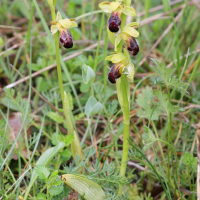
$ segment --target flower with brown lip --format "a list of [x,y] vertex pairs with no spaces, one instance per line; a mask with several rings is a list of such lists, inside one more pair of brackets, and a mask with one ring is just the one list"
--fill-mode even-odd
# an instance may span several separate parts
[[109,72],[108,77],[109,81],[114,84],[115,82],[116,84],[116,79],[117,79],[121,77],[124,66],[124,64],[122,63],[115,63],[111,68]]
[[119,2],[103,2],[99,4],[99,6],[104,12],[111,13],[111,15],[109,19],[108,20],[108,26],[110,31],[113,32],[118,32],[121,24],[121,13],[122,13],[128,16],[135,16],[136,14],[135,10],[134,9]]
[[110,60],[114,64],[111,68],[109,72],[108,77],[109,81],[114,84],[115,82],[116,84],[116,79],[120,78],[122,74],[126,74],[129,81],[131,82],[133,81],[134,71],[134,66],[131,62],[129,54],[127,50],[125,49],[124,48],[124,53],[116,53],[111,55],[107,57],[106,56],[106,60]]
[[134,56],[138,54],[139,50],[139,46],[135,38],[139,36],[139,33],[136,29],[135,31],[135,27],[138,27],[139,26],[138,23],[134,22],[132,23],[131,23],[127,25],[123,28],[122,32],[118,34],[115,40],[115,50],[117,50],[117,48],[118,44],[122,41],[120,40],[124,40],[126,43],[128,51],[132,54],[130,55],[134,55]]
[[132,35],[127,41],[126,39],[127,48],[128,50],[131,54],[132,55],[134,56],[138,54],[139,50],[139,46],[136,40]]
[[77,24],[74,19],[63,19],[59,11],[57,14],[56,20],[55,21],[51,21],[51,33],[54,34],[58,31],[60,32],[60,41],[66,49],[67,48],[72,48],[73,46],[73,38],[69,30],[69,28],[77,27]]

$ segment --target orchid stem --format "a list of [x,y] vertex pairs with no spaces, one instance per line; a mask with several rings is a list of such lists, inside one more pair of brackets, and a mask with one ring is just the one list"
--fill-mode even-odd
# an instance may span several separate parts
[[[121,83],[120,88],[121,86],[120,92],[118,89],[117,92],[118,94],[121,93],[123,99],[122,103],[121,108],[123,111],[123,121],[124,127],[123,146],[123,151],[120,170],[120,175],[124,177],[125,176],[127,164],[128,156],[129,143],[128,141],[129,137],[130,123],[130,105],[128,97],[129,91],[129,83],[126,76],[122,75],[121,78]],[[126,15],[122,14],[121,19],[121,29],[123,29],[125,25],[126,19]],[[122,40],[118,46],[117,53],[121,53],[122,51]],[[118,194],[121,198],[122,195],[122,191],[123,187],[122,185],[119,185],[119,189]],[[124,3],[126,6],[126,1]]]
[[[62,76],[61,69],[60,60],[59,45],[59,32],[58,32],[56,33],[55,34],[55,42],[56,58],[57,68],[58,78],[60,91],[62,102],[63,106],[64,104],[64,92],[63,85]],[[52,20],[54,21],[56,19],[55,10],[55,5],[56,1],[54,1],[54,8],[51,7]]]

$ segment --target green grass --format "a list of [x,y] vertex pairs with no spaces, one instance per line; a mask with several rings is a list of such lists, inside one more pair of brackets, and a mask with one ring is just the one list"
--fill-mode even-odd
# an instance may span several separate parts
[[[77,18],[78,28],[70,29],[74,42],[74,47],[70,49],[64,49],[61,44],[58,51],[60,56],[61,74],[64,91],[73,97],[68,99],[71,110],[65,119],[56,67],[29,79],[29,84],[25,81],[5,91],[4,87],[23,78],[10,65],[14,67],[25,77],[56,62],[54,38],[50,31],[51,12],[46,1],[19,1],[3,0],[0,9],[0,89],[0,142],[0,199],[16,199],[20,196],[24,199],[36,199],[37,194],[42,193],[50,199],[63,199],[68,196],[72,188],[68,187],[61,181],[58,185],[53,187],[63,188],[61,194],[52,196],[52,185],[37,177],[34,167],[39,164],[47,167],[51,174],[58,170],[57,182],[63,174],[74,174],[88,178],[101,186],[108,199],[120,199],[117,195],[119,187],[123,189],[121,199],[168,199],[174,200],[179,198],[192,200],[197,199],[197,162],[196,131],[199,123],[200,85],[198,78],[199,72],[199,42],[200,38],[199,27],[199,8],[190,1],[182,1],[170,6],[170,2],[160,0],[150,1],[134,1],[134,7],[139,17],[133,18],[128,22],[137,21],[142,21],[158,14],[163,13],[166,18],[158,18],[138,28],[140,35],[137,39],[140,49],[139,55],[130,58],[135,66],[135,73],[134,82],[130,84],[130,136],[128,141],[123,137],[123,113],[118,102],[116,85],[112,85],[107,78],[108,69],[112,66],[112,63],[104,60],[113,51],[113,47],[108,38],[106,28],[109,15],[103,14],[97,5],[102,1],[69,1],[59,0],[56,5],[56,12],[60,11],[63,17]],[[154,58],[175,69],[174,76],[181,81],[188,84],[182,91],[174,86],[166,86],[150,65],[154,64],[149,58]],[[158,105],[153,109],[159,98],[155,93],[156,89],[168,94],[168,100],[173,106],[178,104],[182,108],[186,107],[185,111],[159,110]],[[128,161],[125,177],[119,177],[122,153],[123,141],[129,144]],[[72,156],[70,143],[73,143],[72,130],[76,131],[80,140],[84,156]],[[103,111],[99,105],[98,110],[89,116],[85,116],[85,105],[92,94],[103,107]],[[95,77],[86,84],[82,80],[82,68],[83,62],[95,71]],[[139,64],[171,23],[174,25],[162,39],[144,63],[140,67]],[[65,62],[61,59],[83,50],[82,54]],[[47,101],[42,100],[31,88],[32,85]],[[89,46],[95,43],[99,43],[96,48],[84,51]],[[12,116],[19,118],[21,122],[11,123]],[[45,102],[49,102],[60,111],[56,112]],[[182,9],[182,14],[177,22],[174,21]],[[17,48],[7,51],[10,47],[19,44]],[[52,149],[56,150],[51,155],[45,156]],[[152,131],[153,136],[146,130],[145,125]],[[71,121],[72,128],[65,120]],[[144,192],[150,196],[144,197]],[[134,168],[129,162],[134,163]],[[183,56],[188,53],[188,57]],[[79,195],[80,199],[85,199]],[[103,45],[99,42],[104,41]]]

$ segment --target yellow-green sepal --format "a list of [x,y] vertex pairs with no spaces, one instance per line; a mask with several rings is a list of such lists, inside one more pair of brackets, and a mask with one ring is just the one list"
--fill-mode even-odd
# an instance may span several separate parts
[[139,32],[132,27],[128,26],[127,26],[123,28],[122,33],[125,33],[129,35],[134,37],[138,37],[139,36]]
[[109,60],[113,63],[117,63],[125,61],[126,58],[123,53],[116,53],[118,54],[111,55],[107,57],[106,56],[106,60]]
[[118,2],[112,2],[111,1],[110,6],[109,8],[111,12],[117,10],[117,8],[122,4]]
[[103,2],[99,4],[99,7],[105,12],[110,13],[110,2]]
[[139,23],[137,22],[134,22],[127,24],[126,27],[139,27]]
[[122,13],[128,16],[136,16],[136,12],[135,9],[132,8],[128,6],[125,6],[121,11]]

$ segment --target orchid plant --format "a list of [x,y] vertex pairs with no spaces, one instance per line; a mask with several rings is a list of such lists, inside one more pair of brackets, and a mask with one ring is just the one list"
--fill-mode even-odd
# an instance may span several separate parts
[[[130,94],[129,83],[133,82],[134,74],[134,66],[131,61],[129,53],[134,56],[138,54],[139,50],[139,46],[135,38],[139,36],[139,32],[135,28],[139,26],[136,22],[131,23],[125,26],[126,16],[135,16],[136,14],[135,10],[130,7],[131,1],[129,0],[124,0],[124,4],[121,3],[121,1],[111,2],[103,2],[98,5],[103,11],[107,13],[111,13],[111,14],[108,20],[108,35],[111,42],[115,41],[114,43],[116,52],[114,54],[107,57],[106,60],[110,60],[114,64],[110,70],[108,76],[109,81],[114,84],[117,83],[117,89],[118,99],[122,109],[123,113],[124,121],[123,119],[124,126],[124,130],[123,151],[121,163],[120,172],[120,176],[125,176],[126,169],[127,165],[128,157],[129,142],[128,141],[129,137],[130,125]],[[121,197],[123,187],[120,184],[118,193]],[[124,48],[124,53],[122,53],[122,48],[123,42],[124,40],[126,44],[126,48]],[[117,35],[116,39],[114,33],[118,32],[121,27],[121,32]]]
[[[98,5],[105,13],[110,13],[110,16],[108,20],[108,27],[107,29],[110,41],[115,44],[115,52],[111,55],[105,58],[115,64],[111,68],[108,75],[108,79],[112,84],[117,83],[117,88],[118,98],[121,108],[123,112],[124,120],[123,119],[124,127],[124,132],[123,153],[121,162],[120,175],[122,177],[124,177],[126,171],[129,145],[128,138],[129,140],[130,123],[130,91],[129,86],[130,82],[133,82],[134,74],[134,66],[131,60],[130,55],[134,56],[138,54],[139,50],[139,46],[135,38],[139,37],[139,33],[136,29],[139,25],[135,22],[129,24],[125,26],[126,16],[135,16],[136,14],[135,10],[130,6],[132,0],[116,0],[116,2],[103,2]],[[56,18],[55,15],[55,0],[52,1],[48,0],[51,10],[52,14],[51,29],[52,34],[55,34],[56,56],[59,82],[62,99],[63,103],[64,103],[62,79],[60,65],[58,37],[60,31],[60,36],[59,40],[65,48],[73,48],[73,38],[70,32],[69,33],[69,28],[78,27],[74,19],[62,19],[61,15],[58,11]],[[120,184],[118,193],[122,197],[122,185]],[[123,40],[126,44],[126,49],[125,47],[122,53]],[[116,38],[114,34],[121,30]],[[80,145],[77,141],[78,147]]]

